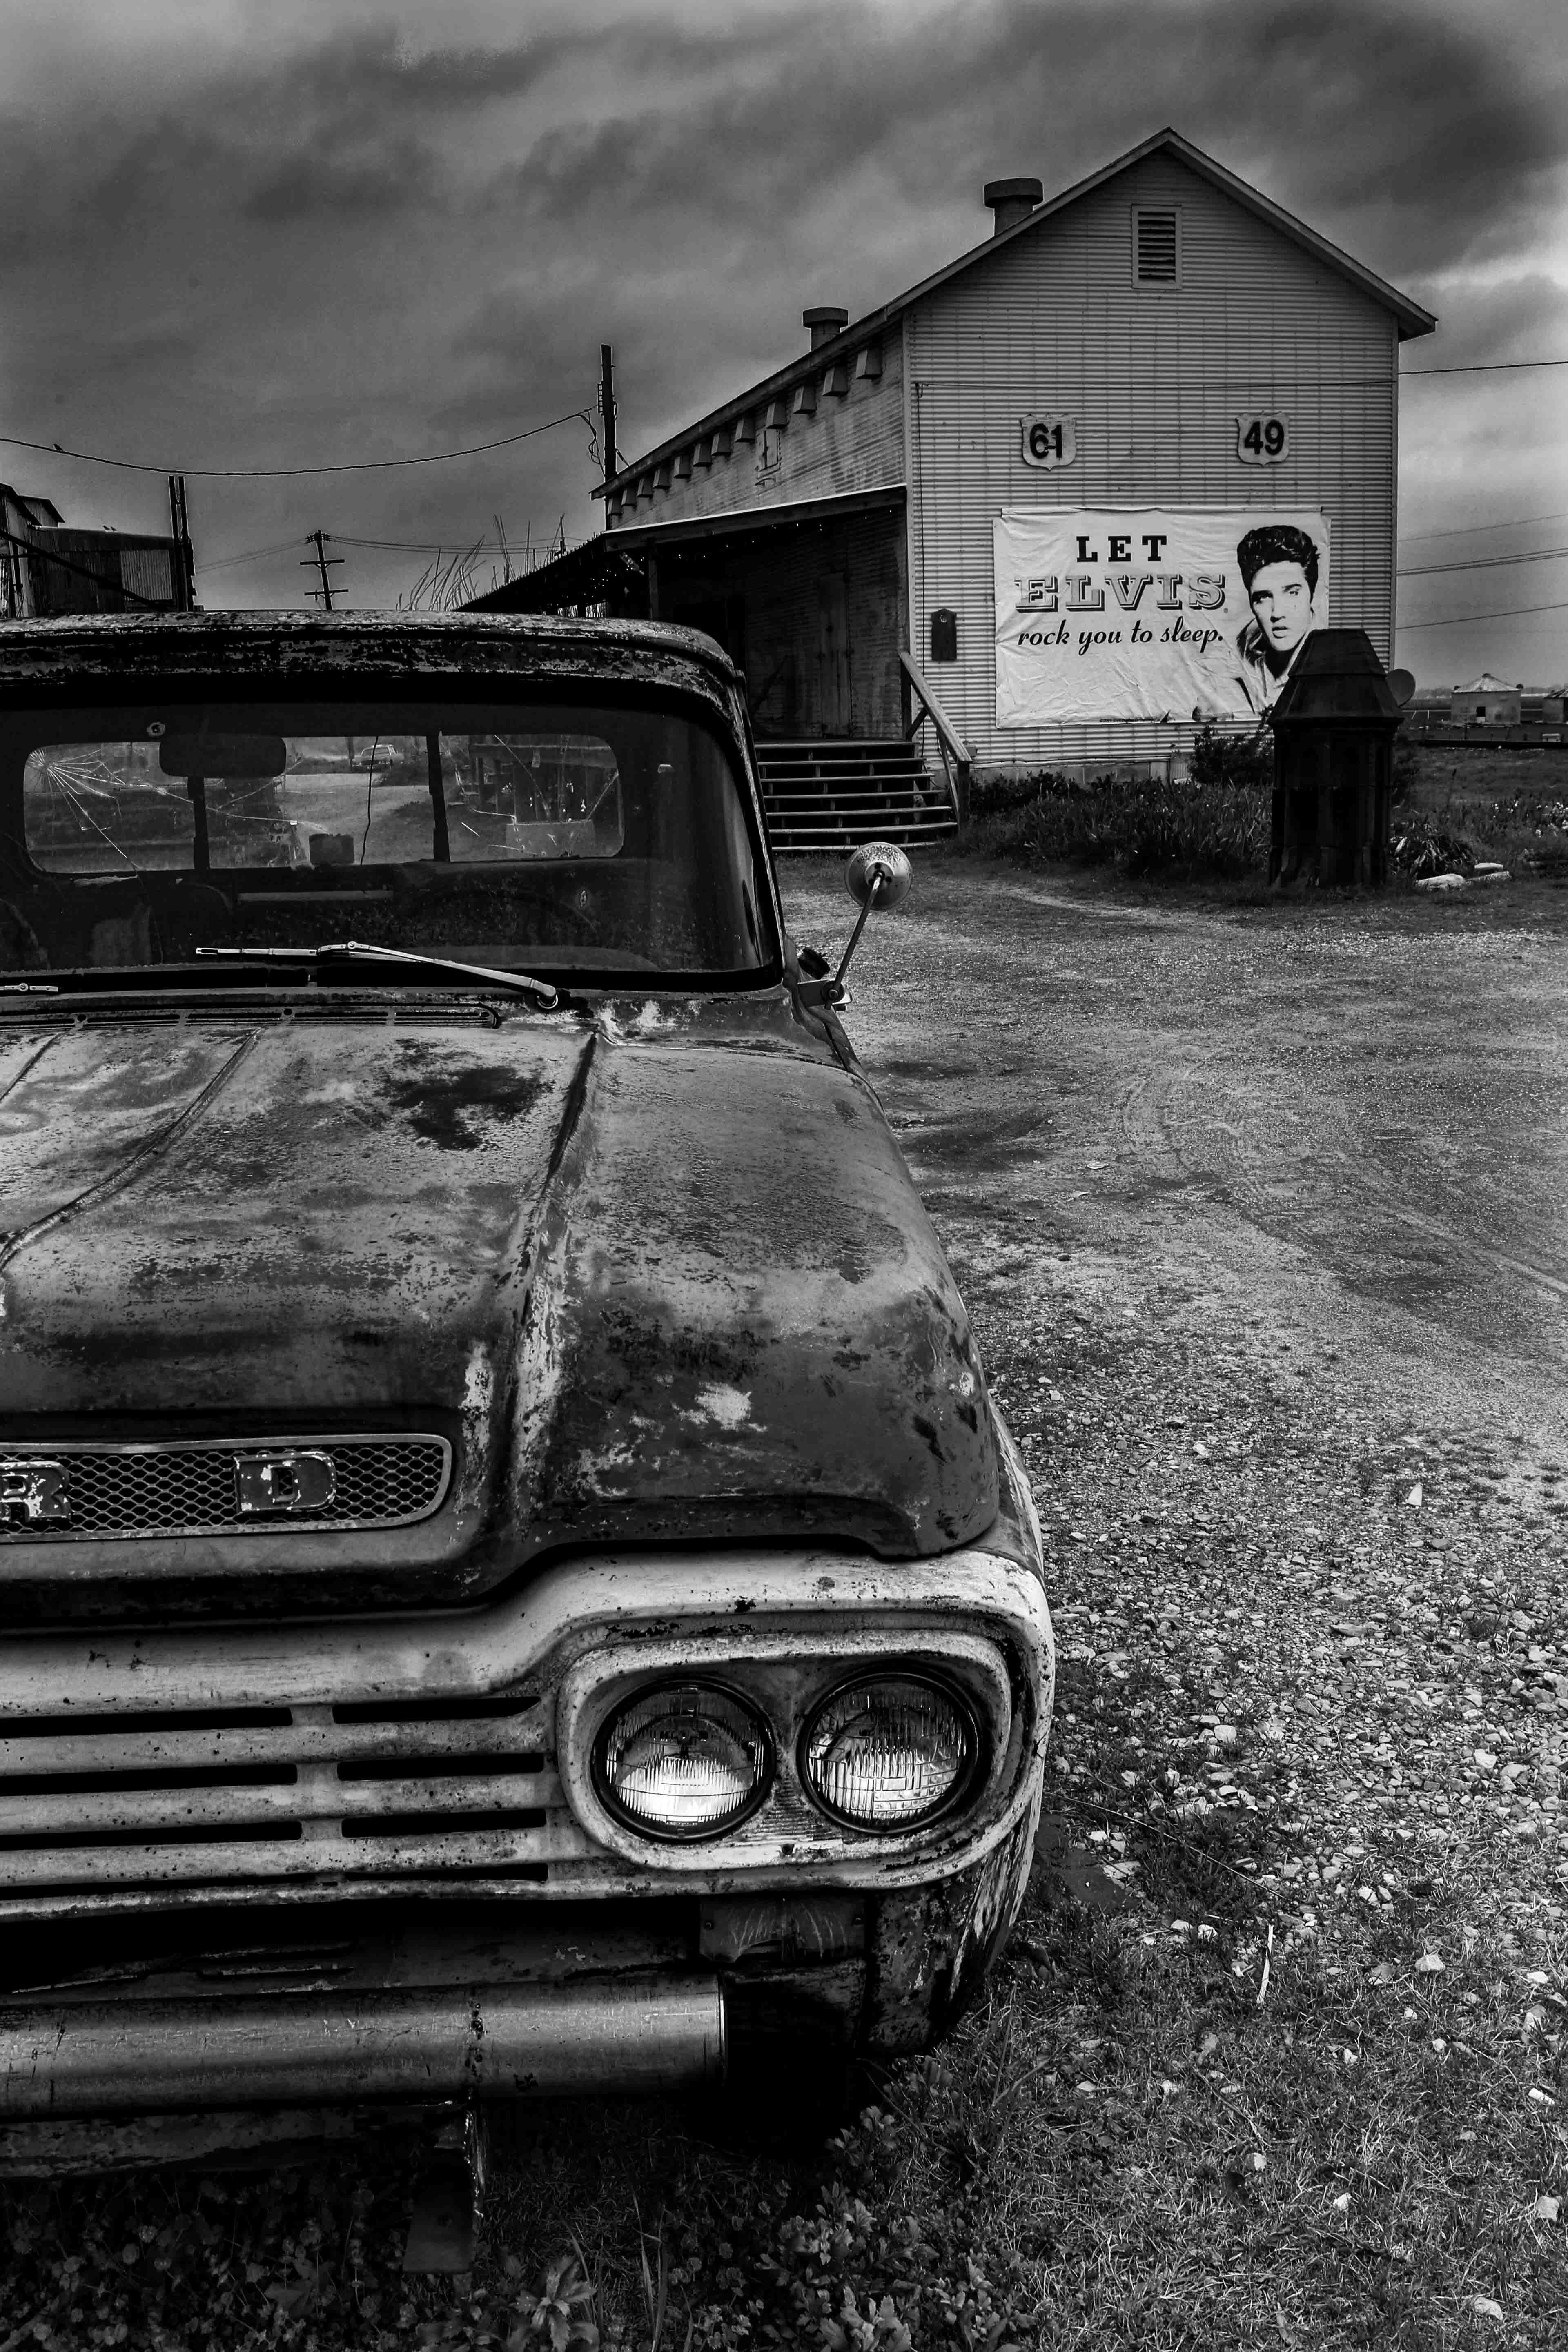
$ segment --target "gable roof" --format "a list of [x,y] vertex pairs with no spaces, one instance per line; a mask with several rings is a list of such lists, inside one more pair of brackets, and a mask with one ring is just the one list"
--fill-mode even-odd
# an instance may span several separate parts
[[1111,180],[1156,153],[1169,153],[1394,314],[1401,341],[1434,331],[1436,318],[1167,126],[1090,175],[1037,205],[1009,230],[994,235],[904,292],[846,327],[837,336],[810,350],[621,468],[595,492],[595,497],[631,481],[688,444],[772,398],[783,397],[901,319],[906,310]]

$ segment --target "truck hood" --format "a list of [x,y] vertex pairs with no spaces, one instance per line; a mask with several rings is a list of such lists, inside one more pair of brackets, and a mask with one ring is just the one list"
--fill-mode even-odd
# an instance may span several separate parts
[[0,1574],[12,1621],[149,1605],[241,1610],[414,1605],[479,1599],[546,1550],[599,1542],[839,1538],[894,1558],[944,1550],[978,1536],[998,1508],[994,1435],[963,1304],[874,1096],[780,993],[757,1001],[605,1005],[592,1014],[486,1016],[416,1000],[390,1007],[41,1024],[0,1040],[0,1432],[13,1443],[272,1437],[434,1428],[457,1450],[450,1500],[427,1522],[372,1536],[294,1526],[217,1538],[6,1542]]

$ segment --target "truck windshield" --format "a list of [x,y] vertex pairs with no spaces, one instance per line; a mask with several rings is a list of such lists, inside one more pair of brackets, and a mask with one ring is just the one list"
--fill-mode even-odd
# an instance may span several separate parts
[[[356,706],[213,703],[12,713],[0,729],[0,971],[17,977],[46,971],[188,962],[203,946],[294,948],[346,938],[457,961],[613,984],[628,974],[692,984],[745,983],[776,969],[779,951],[765,876],[748,827],[742,787],[720,738],[686,711],[565,704],[430,705],[383,698]],[[207,977],[243,969],[203,961]]]

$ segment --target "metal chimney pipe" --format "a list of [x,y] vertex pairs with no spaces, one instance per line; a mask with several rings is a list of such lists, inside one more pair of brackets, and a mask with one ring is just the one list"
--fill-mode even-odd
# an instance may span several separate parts
[[816,350],[827,341],[834,340],[848,324],[848,313],[847,309],[828,306],[805,309],[801,320],[810,332],[812,351]]
[[984,202],[994,211],[994,236],[1005,234],[1028,216],[1043,199],[1043,183],[1038,179],[1026,176],[998,180],[986,184],[984,190]]

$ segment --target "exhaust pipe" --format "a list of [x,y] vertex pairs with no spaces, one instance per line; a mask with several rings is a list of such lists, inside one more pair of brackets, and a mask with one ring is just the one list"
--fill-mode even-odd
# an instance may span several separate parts
[[649,1977],[546,1984],[266,2000],[153,2000],[0,2011],[0,2120],[279,2105],[316,2106],[377,2099],[497,2098],[670,2091],[721,2079],[727,2056],[723,1997],[716,1977]]

